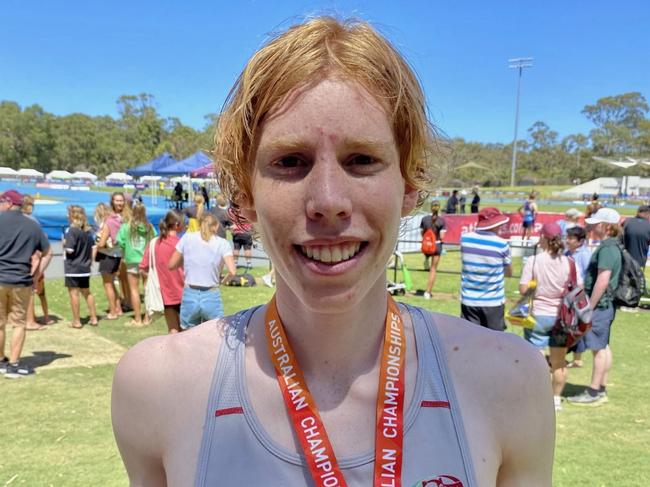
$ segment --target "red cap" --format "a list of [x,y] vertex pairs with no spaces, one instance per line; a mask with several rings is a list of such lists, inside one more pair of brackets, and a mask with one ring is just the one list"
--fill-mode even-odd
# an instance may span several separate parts
[[478,221],[476,229],[479,230],[489,230],[500,226],[507,223],[509,221],[509,217],[503,214],[499,209],[492,207],[488,207],[481,210],[478,215]]
[[1,194],[0,195],[0,201],[6,201],[10,202],[13,206],[22,206],[23,202],[23,195],[16,190],[10,189]]

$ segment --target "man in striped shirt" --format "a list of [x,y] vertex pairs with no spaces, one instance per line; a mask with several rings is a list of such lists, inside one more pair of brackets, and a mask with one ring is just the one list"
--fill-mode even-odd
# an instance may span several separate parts
[[508,222],[509,218],[496,208],[489,207],[481,210],[478,216],[478,222],[475,231],[464,234],[461,238],[461,257],[462,261],[461,284],[461,317],[469,321],[488,328],[501,331],[505,329],[504,313],[505,299],[505,277],[512,276],[510,247],[508,241],[498,236],[498,229]]

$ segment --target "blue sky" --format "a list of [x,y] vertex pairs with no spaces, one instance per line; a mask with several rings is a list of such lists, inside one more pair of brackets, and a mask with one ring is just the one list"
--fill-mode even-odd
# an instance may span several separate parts
[[650,101],[650,2],[639,0],[599,1],[413,1],[271,1],[249,0],[230,2],[206,1],[44,1],[2,0],[0,8],[0,99],[13,100],[24,106],[37,103],[50,112],[60,115],[77,112],[116,116],[115,102],[121,94],[153,93],[162,116],[177,116],[184,123],[201,129],[205,113],[218,112],[227,93],[248,57],[263,43],[267,35],[310,14],[329,13],[368,19],[393,41],[414,66],[424,86],[433,122],[448,136],[483,142],[510,142],[513,137],[517,72],[507,67],[509,57],[533,56],[535,65],[523,73],[519,137],[538,119],[563,135],[588,132],[592,127],[580,111],[601,97],[639,90]]

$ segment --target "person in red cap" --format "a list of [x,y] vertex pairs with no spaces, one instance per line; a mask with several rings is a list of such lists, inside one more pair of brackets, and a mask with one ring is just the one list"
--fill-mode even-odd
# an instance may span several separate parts
[[[51,248],[47,237],[37,222],[24,215],[21,211],[23,196],[15,190],[8,190],[0,195],[0,228],[12,230],[0,232],[0,371],[7,378],[19,378],[33,374],[33,368],[19,362],[25,339],[27,310],[30,300],[33,282],[45,270],[52,256]],[[9,358],[5,354],[6,328],[7,323],[13,326]],[[43,254],[34,272],[32,272],[32,257],[37,251]]]
[[[556,411],[561,410],[561,394],[566,382],[566,362],[565,358],[567,351],[565,343],[560,342],[552,335],[551,331],[557,319],[566,284],[569,278],[572,262],[570,258],[564,255],[564,245],[562,239],[562,228],[556,223],[547,223],[542,226],[539,243],[542,252],[527,260],[523,268],[519,284],[519,292],[523,295],[531,286],[535,286],[535,291],[532,307],[532,312],[535,318],[535,325],[533,329],[524,328],[524,338],[534,346],[543,351],[546,347],[550,347],[550,358],[552,373],[552,384]],[[580,272],[576,272],[577,284],[582,285],[582,277]]]
[[512,276],[510,247],[508,241],[498,236],[499,229],[509,221],[509,217],[505,216],[501,211],[493,207],[488,207],[481,210],[478,215],[478,221],[475,231],[464,234],[461,238],[461,259],[462,263],[461,278],[461,317],[469,321],[494,330],[505,330],[504,314],[505,310],[505,277]]

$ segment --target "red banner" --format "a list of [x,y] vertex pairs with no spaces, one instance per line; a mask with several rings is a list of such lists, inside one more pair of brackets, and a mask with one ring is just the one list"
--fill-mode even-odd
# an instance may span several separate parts
[[[443,241],[444,243],[459,244],[460,240],[462,234],[474,231],[478,220],[478,214],[458,214],[450,215],[444,214],[441,215],[445,222],[446,232]],[[505,239],[515,236],[521,236],[523,232],[522,217],[519,213],[505,213],[511,220],[499,229],[498,235]],[[532,234],[534,236],[539,236],[539,232],[545,223],[556,222],[565,218],[563,213],[553,213],[537,212]]]

